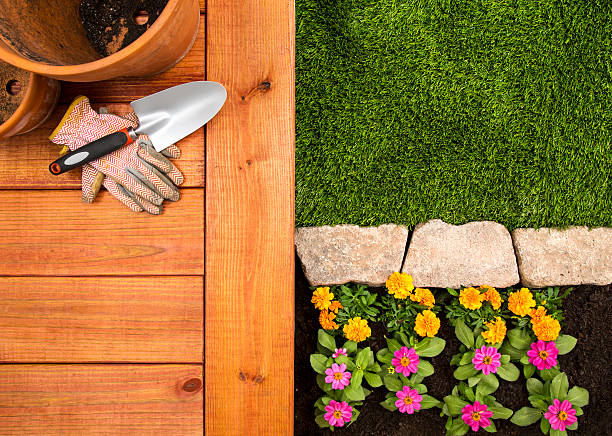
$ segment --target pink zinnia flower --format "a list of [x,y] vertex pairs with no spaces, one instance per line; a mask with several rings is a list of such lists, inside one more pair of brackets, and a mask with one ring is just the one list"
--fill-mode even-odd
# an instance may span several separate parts
[[546,342],[539,340],[531,344],[531,349],[526,352],[529,358],[529,363],[533,364],[538,370],[549,369],[557,365],[558,348],[554,342]]
[[402,390],[395,392],[398,399],[395,403],[401,413],[405,413],[412,414],[416,411],[421,410],[421,405],[422,397],[416,389],[412,389],[408,386],[404,386]]
[[337,389],[342,390],[350,384],[351,373],[347,371],[345,372],[346,368],[346,364],[343,363],[339,365],[337,363],[333,363],[331,367],[325,370],[326,375],[325,382],[332,384],[332,389]]
[[477,401],[475,401],[473,405],[468,404],[462,408],[462,419],[474,432],[478,431],[479,427],[485,428],[492,424],[489,419],[494,412],[486,410],[489,408],[484,404],[482,404]]
[[348,405],[348,403],[344,401],[340,402],[334,401],[336,400],[331,400],[325,408],[326,412],[324,416],[325,420],[333,427],[343,427],[346,422],[350,422],[352,418],[352,407]]
[[395,365],[395,371],[403,374],[406,378],[412,373],[417,373],[417,367],[420,361],[420,359],[413,348],[409,349],[405,346],[400,349],[394,352],[394,357],[391,362],[394,367]]
[[483,374],[487,375],[490,373],[496,373],[499,366],[502,366],[500,361],[501,355],[495,347],[488,347],[484,344],[480,349],[476,349],[474,358],[472,360],[476,370],[482,370]]
[[335,352],[332,355],[333,358],[337,358],[338,357],[341,355],[347,356],[347,349],[345,348],[340,348],[342,349],[335,348]]
[[577,421],[576,410],[572,408],[572,404],[567,400],[565,400],[561,403],[558,399],[554,399],[553,404],[548,407],[548,411],[543,415],[550,423],[553,430],[565,431],[566,426],[570,426]]

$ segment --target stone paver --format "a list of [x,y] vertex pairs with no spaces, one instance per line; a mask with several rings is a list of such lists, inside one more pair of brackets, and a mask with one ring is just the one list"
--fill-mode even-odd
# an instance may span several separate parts
[[572,227],[564,230],[547,228],[537,229],[516,229],[512,234],[522,282],[526,286],[539,287],[559,285],[575,285],[584,284],[605,285],[612,282],[612,228],[595,228],[590,230],[586,227]]
[[295,242],[305,275],[311,285],[330,285],[354,282],[376,286],[383,286],[387,278],[392,272],[400,270],[407,242],[408,232],[407,227],[395,225],[382,225],[378,227],[360,227],[352,225],[343,225],[339,226],[307,227],[295,229]]
[[442,287],[459,288],[463,286],[477,286],[485,284],[496,287],[507,287],[516,284],[519,280],[518,270],[510,234],[504,226],[498,223],[487,221],[473,222],[457,226],[448,224],[440,220],[433,220],[417,225],[414,230],[402,272],[411,273],[415,287]]

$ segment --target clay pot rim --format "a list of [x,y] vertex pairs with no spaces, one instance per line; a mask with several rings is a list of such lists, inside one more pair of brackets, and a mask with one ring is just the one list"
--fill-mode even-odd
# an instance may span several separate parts
[[4,123],[0,124],[0,138],[4,137],[3,136],[4,132],[11,130],[14,126],[18,124],[28,112],[29,109],[26,108],[27,104],[26,103],[30,100],[36,86],[35,81],[39,80],[41,76],[35,73],[31,72],[29,74],[29,80],[26,92],[16,110],[12,114]]
[[174,12],[183,0],[169,0],[165,8],[157,19],[146,32],[129,45],[113,54],[94,61],[82,64],[66,65],[52,65],[35,62],[25,58],[18,54],[10,47],[0,44],[0,52],[2,60],[19,68],[35,73],[46,76],[60,78],[60,76],[68,76],[99,71],[100,69],[120,63],[126,58],[134,55],[145,45],[152,39],[156,37],[159,29],[168,21],[170,20]]

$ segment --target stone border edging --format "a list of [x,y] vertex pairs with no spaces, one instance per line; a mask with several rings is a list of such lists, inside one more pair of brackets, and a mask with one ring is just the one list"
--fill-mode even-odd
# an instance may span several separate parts
[[435,219],[415,226],[410,239],[407,227],[391,224],[374,227],[361,227],[350,225],[296,228],[295,243],[305,274],[311,285],[333,285],[354,282],[383,287],[387,277],[394,271],[403,271],[412,275],[415,286],[426,287],[452,287],[488,285],[501,288],[512,286],[520,282],[525,286],[538,287],[587,284],[604,285],[612,283],[612,228],[571,227],[566,229],[516,229],[511,233],[501,224],[490,221],[478,221],[456,226]]

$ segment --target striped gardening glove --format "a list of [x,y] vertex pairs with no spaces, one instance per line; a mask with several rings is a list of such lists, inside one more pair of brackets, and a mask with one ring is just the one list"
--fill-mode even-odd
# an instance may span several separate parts
[[[179,200],[179,192],[177,188],[183,181],[183,175],[166,157],[177,158],[181,155],[177,145],[170,146],[161,153],[157,152],[146,135],[140,135],[136,141],[83,166],[82,179],[82,197],[84,202],[91,203],[94,199],[101,184],[114,196],[132,210],[137,212],[144,211],[156,215],[161,213],[163,199],[174,201]],[[127,127],[135,127],[139,124],[134,112],[122,117],[107,113],[97,113],[91,107],[87,98],[82,96],[75,99],[58,125],[49,138],[53,143],[65,146],[72,151],[101,137]]]

